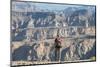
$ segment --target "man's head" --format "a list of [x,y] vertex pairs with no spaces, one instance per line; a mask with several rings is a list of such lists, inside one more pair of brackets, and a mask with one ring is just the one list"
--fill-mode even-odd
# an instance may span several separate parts
[[59,37],[58,33],[57,36],[58,37]]

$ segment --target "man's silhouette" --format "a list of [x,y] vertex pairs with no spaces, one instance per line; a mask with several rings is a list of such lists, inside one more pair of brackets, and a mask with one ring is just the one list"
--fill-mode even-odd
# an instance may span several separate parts
[[60,61],[60,53],[61,43],[61,39],[58,34],[55,40],[55,61]]

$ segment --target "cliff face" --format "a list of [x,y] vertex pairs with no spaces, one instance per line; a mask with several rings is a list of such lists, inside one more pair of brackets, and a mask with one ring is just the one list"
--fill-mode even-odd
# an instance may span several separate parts
[[[72,11],[72,8],[68,8],[60,12],[56,12],[44,11],[45,12],[38,11],[34,9],[35,12],[24,12],[20,11],[12,10],[11,34],[12,42],[11,46],[12,52],[12,61],[30,61],[34,62],[41,61],[46,61],[51,62],[55,61],[55,45],[54,41],[57,35],[58,34],[59,34],[62,40],[61,43],[62,48],[60,50],[60,61],[71,61],[82,60],[86,60],[90,59],[93,60],[91,58],[96,56],[95,52],[96,50],[95,31],[95,12],[91,12],[93,11],[89,9],[84,9],[74,8],[74,6]],[[69,9],[70,9],[70,11],[66,11]]]

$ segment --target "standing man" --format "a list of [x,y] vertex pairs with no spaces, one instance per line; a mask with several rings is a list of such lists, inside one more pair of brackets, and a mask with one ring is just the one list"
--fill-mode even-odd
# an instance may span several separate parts
[[61,43],[61,39],[58,34],[55,40],[55,61],[60,61],[60,53]]

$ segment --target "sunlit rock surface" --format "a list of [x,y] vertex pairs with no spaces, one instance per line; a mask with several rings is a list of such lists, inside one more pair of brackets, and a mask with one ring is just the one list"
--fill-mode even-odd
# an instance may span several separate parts
[[[41,9],[36,9],[38,8],[34,5],[30,5],[30,6],[25,3],[24,3],[20,5],[25,5],[28,7],[21,9],[22,8],[16,9],[13,5],[12,12],[11,18],[12,16],[11,23],[11,41],[12,39],[11,46],[11,53],[12,59],[11,57],[12,63],[12,65],[21,65],[21,63],[24,63],[24,65],[33,64],[40,64],[51,63],[55,63],[59,61],[55,61],[55,45],[54,41],[58,33],[59,33],[60,36],[62,40],[61,44],[62,48],[60,50],[60,62],[68,62],[89,60],[90,61],[95,60],[96,54],[96,42],[95,38],[96,34],[95,25],[95,12],[94,10],[93,12],[94,6],[93,9],[88,7],[89,8],[73,7],[65,8],[65,9],[59,12],[55,11],[54,12],[47,10],[42,11]],[[16,6],[17,3],[13,2],[15,3],[12,4]],[[26,63],[27,62],[29,63]]]

